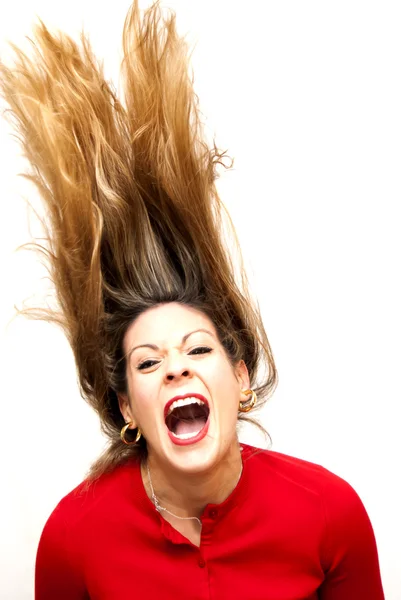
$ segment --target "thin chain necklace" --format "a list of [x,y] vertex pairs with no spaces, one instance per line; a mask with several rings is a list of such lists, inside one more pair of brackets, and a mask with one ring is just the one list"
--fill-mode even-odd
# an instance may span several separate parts
[[[196,517],[181,517],[173,513],[166,508],[161,506],[158,499],[155,494],[153,486],[148,463],[147,464],[147,472],[150,486],[151,490],[152,500],[155,506],[156,510],[160,513],[164,511],[174,517],[181,520],[196,520],[202,528],[202,523],[200,519]],[[242,475],[243,466],[241,463],[241,468],[239,476],[234,487],[234,490],[237,485]]]

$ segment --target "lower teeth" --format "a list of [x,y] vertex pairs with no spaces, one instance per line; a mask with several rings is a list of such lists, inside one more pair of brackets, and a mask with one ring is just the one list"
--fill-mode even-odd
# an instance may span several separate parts
[[185,439],[189,439],[194,437],[198,434],[200,430],[197,432],[182,434],[180,434],[178,435],[173,432],[172,433],[176,438],[184,440]]

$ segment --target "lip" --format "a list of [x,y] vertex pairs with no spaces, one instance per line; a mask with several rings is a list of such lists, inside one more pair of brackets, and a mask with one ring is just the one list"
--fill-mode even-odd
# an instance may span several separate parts
[[182,440],[174,436],[167,427],[168,434],[170,439],[175,445],[180,446],[192,445],[202,440],[206,435],[208,431],[210,423],[210,409],[208,400],[202,395],[197,393],[186,393],[188,394],[180,395],[176,396],[167,402],[164,411],[164,416],[166,420],[166,418],[171,404],[177,400],[192,397],[196,398],[202,401],[209,409],[209,416],[204,426],[195,437],[187,439]]
[[170,439],[175,445],[180,446],[185,446],[194,444],[200,441],[207,435],[209,427],[210,421],[210,416],[206,422],[204,426],[197,435],[191,438],[187,439],[180,439],[176,437],[168,430],[168,434]]
[[182,399],[188,398],[189,397],[193,397],[199,399],[209,408],[209,403],[207,399],[201,394],[197,393],[187,393],[183,395],[178,395],[169,400],[166,404],[164,410],[164,418],[166,419],[170,406],[176,401]]

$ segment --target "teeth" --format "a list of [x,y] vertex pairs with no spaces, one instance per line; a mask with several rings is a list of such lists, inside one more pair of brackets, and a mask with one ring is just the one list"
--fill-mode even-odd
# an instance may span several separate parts
[[191,433],[183,434],[178,435],[173,432],[172,433],[176,438],[184,440],[185,439],[189,439],[194,437],[199,434],[200,429],[199,431]]
[[[188,398],[176,400],[173,404],[170,405],[168,413],[169,414],[176,408],[193,404],[204,405],[205,403],[199,399],[194,397],[188,397]],[[191,436],[192,438],[192,433]]]

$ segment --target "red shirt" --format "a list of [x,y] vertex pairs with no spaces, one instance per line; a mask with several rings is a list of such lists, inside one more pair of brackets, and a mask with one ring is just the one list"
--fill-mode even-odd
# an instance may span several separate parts
[[202,516],[202,534],[200,547],[195,546],[163,519],[147,496],[141,478],[139,463],[132,461],[103,476],[86,491],[83,483],[61,500],[46,523],[39,544],[36,563],[36,600],[120,600],[124,599],[249,600],[384,600],[375,538],[368,515],[357,493],[347,482],[321,466],[271,450],[261,450],[243,444],[243,472],[237,487],[222,504],[206,506]]

